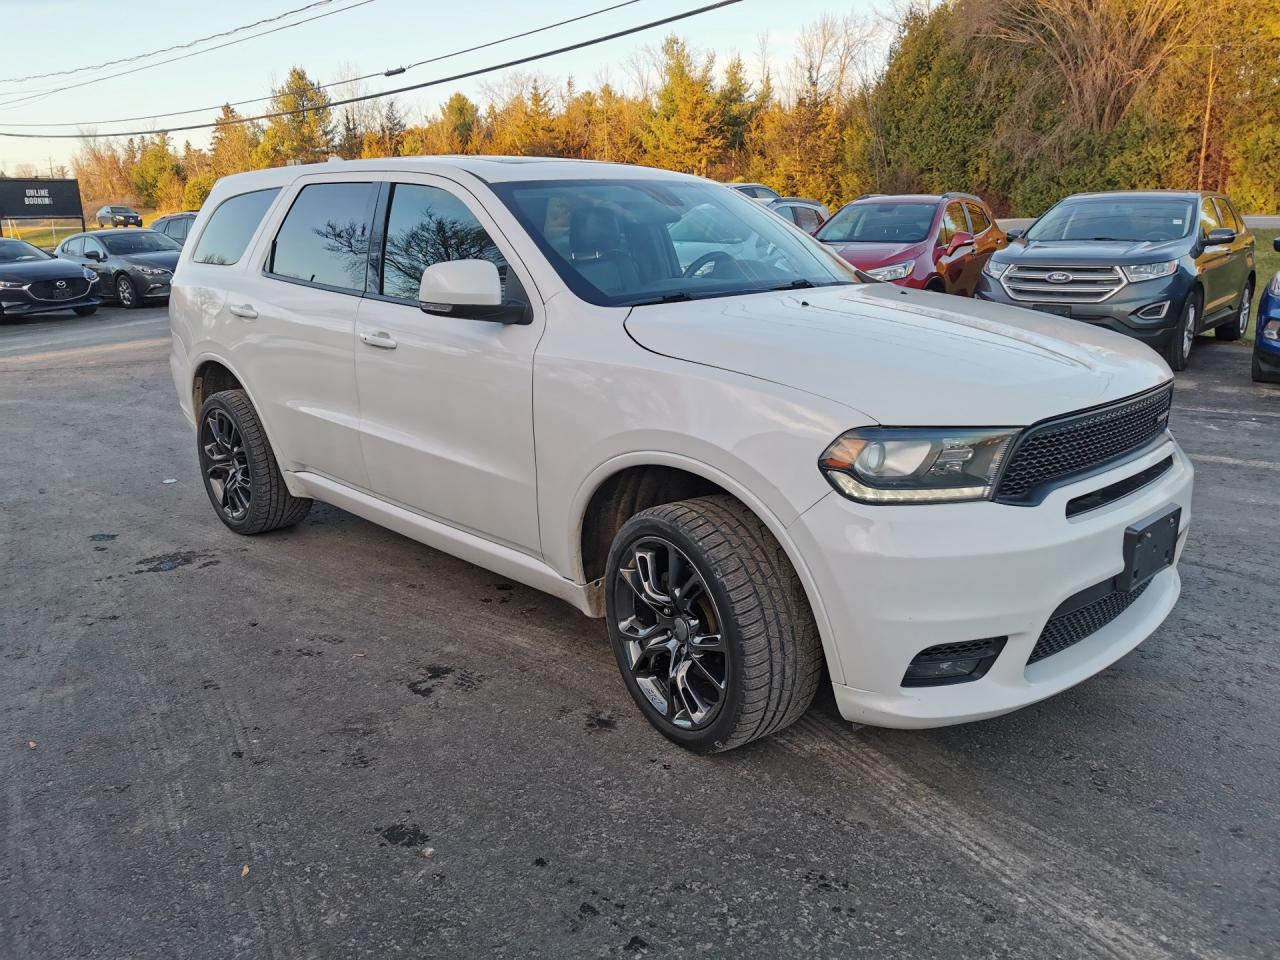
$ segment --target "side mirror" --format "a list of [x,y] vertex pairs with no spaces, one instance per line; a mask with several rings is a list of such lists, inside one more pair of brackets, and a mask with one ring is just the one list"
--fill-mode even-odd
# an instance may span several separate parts
[[105,258],[99,251],[93,250],[86,250],[84,256],[88,259],[96,261],[101,261]]
[[1280,253],[1280,235],[1273,240],[1273,249]]
[[1012,228],[1006,231],[1006,237],[1011,241],[1023,237],[1025,233],[1025,229],[1021,228]]
[[950,242],[947,247],[947,253],[951,254],[964,246],[974,244],[974,239],[972,235],[963,231],[957,231],[952,237]]
[[1236,232],[1229,228],[1218,227],[1210,230],[1206,238],[1205,242],[1207,246],[1223,245],[1232,243],[1236,240],[1237,236]]
[[419,295],[420,309],[425,313],[507,324],[528,324],[533,320],[528,304],[503,302],[499,273],[496,266],[488,260],[473,259],[438,262],[425,268],[420,284]]

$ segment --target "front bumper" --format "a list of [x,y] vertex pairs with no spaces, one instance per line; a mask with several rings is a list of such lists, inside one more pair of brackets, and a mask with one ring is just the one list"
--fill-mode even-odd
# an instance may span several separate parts
[[1280,377],[1280,340],[1270,340],[1263,335],[1264,328],[1270,322],[1280,323],[1280,297],[1271,292],[1271,287],[1269,283],[1260,299],[1254,334],[1254,354],[1262,371],[1270,376]]
[[69,311],[78,308],[99,306],[103,301],[92,293],[78,298],[58,301],[35,300],[19,292],[21,299],[11,298],[12,291],[0,291],[0,317],[11,318]]
[[143,299],[154,299],[169,298],[171,291],[172,275],[163,277],[149,276],[130,270],[129,275],[134,282],[135,288]]
[[[910,506],[863,506],[832,492],[803,514],[788,528],[808,565],[829,628],[824,639],[839,711],[849,721],[898,728],[934,727],[997,716],[1049,697],[1092,676],[1134,648],[1164,620],[1180,593],[1177,566],[1158,573],[1137,601],[1110,623],[1066,649],[1028,666],[1027,661],[1047,621],[1063,601],[1122,572],[1125,528],[1171,505],[1182,507],[1177,553],[1180,558],[1189,522],[1193,468],[1171,437],[1166,442],[1104,473],[1059,487],[1033,508],[988,502]],[[910,660],[928,647],[1006,636],[1005,646],[983,677],[946,686],[902,687]],[[1153,483],[1105,506],[1066,518],[1066,502],[1133,475],[1172,455],[1174,465]]]
[[[1111,297],[1099,303],[1040,303],[1012,298],[999,281],[983,273],[975,290],[975,298],[1047,312],[1107,328],[1142,341],[1159,351],[1167,346],[1179,319],[1184,301],[1194,282],[1180,271],[1169,277],[1127,284]],[[1139,312],[1162,303],[1167,304],[1163,316],[1153,319],[1138,317]]]

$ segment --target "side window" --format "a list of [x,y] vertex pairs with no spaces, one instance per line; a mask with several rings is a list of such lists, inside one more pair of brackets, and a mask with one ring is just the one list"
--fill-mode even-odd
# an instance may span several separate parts
[[387,297],[417,301],[422,274],[431,264],[462,259],[484,259],[495,263],[502,281],[505,299],[524,301],[524,296],[502,253],[470,210],[456,197],[444,189],[423,185],[398,183],[393,185],[386,224],[380,292]]
[[1210,231],[1221,226],[1216,209],[1211,198],[1205,198],[1202,202],[1200,210],[1201,237],[1206,237]]
[[346,290],[363,292],[365,290],[372,205],[377,193],[377,185],[372,183],[318,183],[304,186],[295,199],[274,240],[267,271],[277,276]]
[[63,244],[62,253],[69,256],[83,256],[84,241],[84,237],[77,237],[68,240]]
[[193,261],[206,264],[225,265],[235,264],[240,259],[266,211],[279,192],[279,187],[229,197],[219,205],[205,226],[192,257]]
[[1243,224],[1238,219],[1229,203],[1222,197],[1215,198],[1219,216],[1219,221],[1222,226],[1232,229],[1238,234],[1243,232]]
[[103,260],[107,255],[104,247],[96,238],[90,237],[84,237],[83,255],[87,255],[91,253],[97,253]]
[[939,245],[949,244],[953,236],[959,232],[968,232],[968,226],[964,215],[962,203],[954,202],[947,205],[944,211],[939,232]]
[[774,209],[785,219],[793,224],[797,224],[797,210],[794,206],[786,205]]
[[808,207],[797,207],[795,211],[797,225],[807,232],[811,233],[819,227],[822,221],[821,217],[816,210]]
[[191,223],[193,218],[183,217],[171,221],[168,225],[167,233],[175,240],[185,240]]
[[976,236],[984,232],[990,227],[991,223],[984,210],[979,206],[975,204],[967,204],[967,210],[972,228],[972,233]]

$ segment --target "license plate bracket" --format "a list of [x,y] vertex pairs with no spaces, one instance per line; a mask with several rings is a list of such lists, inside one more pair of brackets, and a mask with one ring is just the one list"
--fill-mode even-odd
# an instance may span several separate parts
[[1071,309],[1069,305],[1047,304],[1033,304],[1033,309],[1038,311],[1069,318],[1071,315]]
[[1123,548],[1125,570],[1117,578],[1116,589],[1127,592],[1138,586],[1173,564],[1180,525],[1181,507],[1176,506],[1156,513],[1128,527],[1125,532]]

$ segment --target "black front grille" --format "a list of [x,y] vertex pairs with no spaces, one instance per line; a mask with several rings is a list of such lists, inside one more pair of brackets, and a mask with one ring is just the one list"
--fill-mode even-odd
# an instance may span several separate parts
[[1094,601],[1064,614],[1052,617],[1045,626],[1028,660],[1029,665],[1053,655],[1079,642],[1111,623],[1129,608],[1145,591],[1152,581],[1148,580],[1127,592],[1111,592]]
[[1015,447],[996,489],[995,500],[1008,503],[1031,503],[1047,486],[1107,464],[1145,445],[1160,435],[1167,427],[1172,395],[1172,384],[1117,403],[1040,423],[1026,430]]
[[[88,291],[90,284],[88,280],[82,277],[60,280],[48,280],[33,282],[29,288],[32,297],[42,300],[53,300],[74,299],[84,296]],[[60,282],[63,287],[57,287]]]

